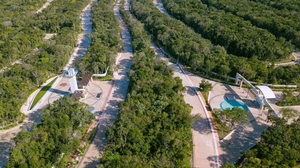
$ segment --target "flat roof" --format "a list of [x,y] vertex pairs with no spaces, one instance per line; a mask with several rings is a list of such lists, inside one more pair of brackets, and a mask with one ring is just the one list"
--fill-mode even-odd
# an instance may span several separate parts
[[257,88],[261,91],[265,98],[269,99],[273,98],[277,98],[276,97],[273,91],[267,86],[257,86]]

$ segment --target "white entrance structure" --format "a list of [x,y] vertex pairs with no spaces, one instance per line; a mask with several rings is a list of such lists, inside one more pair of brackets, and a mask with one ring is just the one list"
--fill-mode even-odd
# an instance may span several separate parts
[[247,83],[248,85],[252,87],[252,91],[254,92],[256,96],[255,95],[256,102],[260,109],[261,110],[263,110],[264,106],[264,105],[268,105],[271,110],[272,110],[274,115],[277,117],[279,117],[276,112],[275,110],[268,101],[268,99],[271,99],[276,98],[276,97],[272,90],[267,86],[257,86],[257,88],[252,85],[250,81],[246,80],[243,76],[238,73],[237,72],[236,77],[235,81],[237,85],[238,83],[241,89],[243,82]]
[[70,93],[72,94],[77,90],[78,90],[77,82],[76,77],[76,76],[78,72],[75,68],[69,68],[67,71],[65,76],[69,78],[70,88]]
[[85,97],[87,93],[86,90],[86,88],[80,88],[80,89],[78,88],[76,76],[78,72],[75,68],[69,68],[66,73],[65,76],[69,78],[70,88],[70,96],[76,98]]

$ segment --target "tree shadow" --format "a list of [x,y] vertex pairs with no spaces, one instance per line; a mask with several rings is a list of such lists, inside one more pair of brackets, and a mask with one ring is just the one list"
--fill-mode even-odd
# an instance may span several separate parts
[[15,145],[16,144],[12,141],[8,142],[0,142],[0,167],[4,167],[6,164],[8,160],[9,156],[10,153],[12,149]]
[[[107,128],[111,126],[118,116],[119,110],[117,106],[121,102],[117,100],[110,100],[107,104],[107,105],[101,117],[98,121],[99,125],[94,137],[93,137],[92,141],[87,150],[84,156],[84,160],[82,160],[79,167],[94,167],[100,163],[99,157],[97,156],[93,156],[93,155],[100,153],[100,155],[104,153],[106,141],[106,137],[105,135]],[[91,153],[92,156],[87,156]]]
[[220,161],[220,159],[218,160],[219,157],[220,158],[219,156],[215,155],[213,156],[211,156],[207,157],[207,159],[210,163],[210,167],[216,168],[220,167],[218,166],[218,162],[219,160],[219,164],[220,163],[219,165],[222,164]]
[[131,62],[130,58],[122,58],[119,63],[120,67],[118,71],[118,75],[117,79],[115,79],[114,83],[113,92],[111,96],[111,98],[107,103],[103,111],[99,113],[101,114],[101,116],[98,122],[99,124],[98,128],[92,141],[85,155],[87,155],[83,159],[80,164],[81,166],[79,167],[94,167],[100,163],[98,153],[103,154],[105,149],[105,145],[107,140],[105,135],[107,128],[111,126],[113,124],[117,117],[119,113],[119,109],[118,107],[119,103],[125,100],[128,90],[129,83],[129,79],[127,75],[128,71],[129,71],[131,66]]
[[192,127],[193,129],[194,130],[200,133],[201,134],[210,134],[211,132],[211,130],[208,126],[208,119],[201,117],[200,120],[198,120],[194,122]]
[[258,123],[255,127],[251,127],[254,129],[246,129],[251,126],[251,122],[257,121],[253,120],[242,126],[240,127],[232,134],[230,139],[222,140],[224,141],[220,143],[222,148],[223,153],[224,153],[222,158],[224,162],[235,163],[242,156],[241,152],[249,150],[252,147],[258,142],[260,141],[262,132],[269,127],[266,123],[262,122],[259,121]]
[[185,86],[186,90],[186,93],[189,95],[193,96],[197,95],[194,89],[194,87],[189,86]]
[[96,157],[87,157],[87,161],[86,161],[82,164],[86,165],[83,167],[88,168],[98,168],[99,166],[98,165],[100,162],[98,158]]

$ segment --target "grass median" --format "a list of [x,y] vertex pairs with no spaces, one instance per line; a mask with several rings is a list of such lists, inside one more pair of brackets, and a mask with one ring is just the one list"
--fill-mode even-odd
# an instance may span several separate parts
[[39,93],[38,93],[33,101],[33,104],[32,102],[30,110],[34,109],[33,108],[39,101],[44,95],[51,87],[53,84],[57,79],[57,77],[55,78],[40,90]]

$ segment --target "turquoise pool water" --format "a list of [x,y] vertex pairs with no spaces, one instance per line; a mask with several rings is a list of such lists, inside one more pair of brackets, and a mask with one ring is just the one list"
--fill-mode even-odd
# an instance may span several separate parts
[[248,108],[243,102],[235,100],[226,100],[222,102],[221,102],[220,106],[223,111],[224,109],[228,108],[232,109],[233,107],[237,107],[245,109],[247,112],[248,110]]

